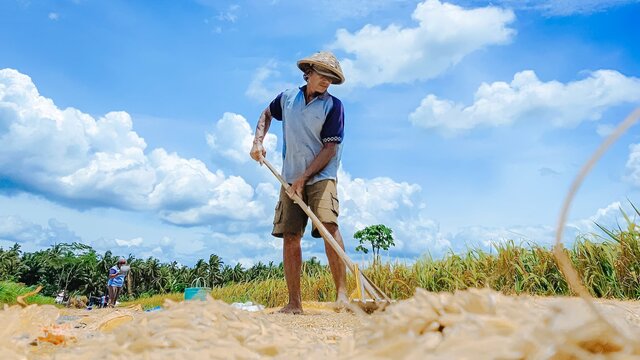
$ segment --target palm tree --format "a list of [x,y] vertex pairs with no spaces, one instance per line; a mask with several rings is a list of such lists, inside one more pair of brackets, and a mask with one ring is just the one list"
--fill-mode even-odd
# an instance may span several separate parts
[[237,283],[245,280],[245,270],[241,264],[239,263],[238,262],[232,270],[231,275],[232,281]]
[[222,276],[221,269],[224,264],[222,260],[219,256],[215,254],[211,254],[209,258],[208,266],[208,281],[211,287],[221,285],[222,281]]
[[16,281],[19,277],[21,271],[20,248],[19,244],[15,243],[11,248],[6,251],[0,248],[0,280],[5,280]]

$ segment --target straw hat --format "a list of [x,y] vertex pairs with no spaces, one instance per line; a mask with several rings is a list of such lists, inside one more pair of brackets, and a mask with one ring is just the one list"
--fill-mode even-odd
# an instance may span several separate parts
[[322,75],[332,78],[332,83],[337,85],[342,84],[345,80],[345,78],[340,65],[336,57],[330,52],[318,52],[310,56],[302,59],[297,62],[297,65],[300,70],[304,72],[309,68],[310,68]]

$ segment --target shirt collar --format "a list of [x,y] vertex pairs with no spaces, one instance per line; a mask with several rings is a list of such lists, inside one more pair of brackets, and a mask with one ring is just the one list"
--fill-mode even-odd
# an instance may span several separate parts
[[[329,95],[328,91],[325,91],[325,92],[317,96],[317,98],[323,99],[327,98],[330,94]],[[303,94],[303,96],[306,92],[307,85],[302,85],[304,86],[300,86],[299,89]]]

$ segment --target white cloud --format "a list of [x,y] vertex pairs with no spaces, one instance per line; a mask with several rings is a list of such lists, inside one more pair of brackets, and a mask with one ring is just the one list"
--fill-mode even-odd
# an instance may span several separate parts
[[626,164],[626,169],[627,173],[624,178],[627,181],[635,186],[640,187],[640,144],[632,144],[629,148],[630,150],[629,157]]
[[280,262],[282,258],[282,240],[271,236],[271,227],[260,232],[249,232],[243,231],[233,234],[227,234],[219,232],[213,232],[205,238],[205,242],[207,249],[214,253],[224,244],[224,254],[223,259],[226,264],[242,263],[246,266],[249,264],[254,264],[260,261],[267,263],[270,261]]
[[[635,212],[630,205],[616,201],[603,208],[598,209],[595,214],[585,219],[574,220],[567,223],[567,229],[572,230],[575,235],[580,234],[596,234],[603,235],[602,231],[596,224],[600,225],[609,230],[617,230],[619,225],[622,229],[626,229],[626,225],[624,221],[623,211],[633,219]],[[564,240],[568,241],[573,240],[566,236]]]
[[55,21],[59,19],[59,14],[54,12],[52,12],[48,14],[48,18],[51,20]]
[[[295,88],[295,84],[281,80],[282,76],[279,63],[274,60],[270,60],[263,66],[259,67],[256,71],[250,84],[245,92],[246,96],[266,105],[270,103],[279,93],[286,89]],[[302,79],[302,73],[298,71],[297,73]]]
[[[250,158],[249,154],[254,138],[254,134],[248,122],[242,115],[226,112],[221,119],[216,122],[213,132],[207,134],[207,143],[214,152],[237,163],[243,164],[249,161],[255,161]],[[275,153],[277,142],[277,138],[275,134],[268,133],[265,137],[263,144],[268,154]]]
[[8,179],[33,193],[44,195],[50,199],[85,207],[110,206],[128,210],[148,210],[158,212],[164,220],[182,225],[198,225],[214,219],[248,219],[262,214],[262,205],[253,200],[254,190],[241,177],[227,176],[220,170],[211,173],[201,160],[182,158],[161,148],[146,151],[146,143],[133,129],[132,118],[125,112],[111,112],[97,120],[75,108],[58,109],[52,100],[41,96],[29,77],[11,69],[2,69],[0,75],[0,176]]
[[[512,239],[518,245],[529,246],[526,244],[534,244],[549,247],[555,244],[556,229],[555,225],[523,225],[500,227],[470,226],[458,229],[452,237],[453,250],[457,252],[463,252],[467,249],[477,247],[488,252],[496,244],[502,244]],[[567,222],[563,236],[563,243],[566,247],[570,247],[578,236],[586,236],[591,240],[598,240],[591,235],[598,235],[605,239],[607,238],[596,223],[610,230],[616,230],[619,224],[625,230],[626,224],[620,222],[623,217],[621,209],[633,218],[635,213],[631,206],[624,206],[619,202],[614,202],[602,208],[597,209],[594,215],[588,217]]]
[[48,246],[55,243],[64,243],[81,242],[80,237],[70,230],[66,224],[62,223],[55,219],[49,219],[47,226],[43,226],[27,220],[19,216],[12,215],[10,216],[0,216],[0,240],[7,242],[21,244],[24,250],[34,251],[44,246]]
[[[404,182],[397,182],[389,178],[383,177],[371,179],[353,178],[341,168],[338,175],[338,187],[340,199],[340,228],[344,239],[351,239],[354,232],[367,226],[377,224],[383,224],[393,229],[396,246],[389,253],[394,257],[406,258],[418,256],[428,252],[439,254],[447,250],[450,244],[440,232],[438,223],[424,215],[425,204],[420,197],[421,188],[417,185]],[[353,250],[357,246],[353,243],[349,250]]]
[[117,245],[120,246],[132,247],[136,247],[140,246],[143,242],[143,238],[139,237],[138,237],[127,240],[123,239],[116,239],[114,240]]
[[418,4],[411,17],[419,24],[415,27],[404,27],[393,24],[384,29],[379,26],[368,24],[353,34],[343,28],[337,31],[335,42],[330,46],[334,49],[341,50],[351,55],[340,61],[347,80],[345,84],[352,86],[360,85],[370,87],[387,83],[404,83],[435,78],[470,53],[490,45],[504,44],[510,41],[516,31],[507,27],[515,18],[512,11],[490,6],[481,8],[469,9],[436,0],[427,0]]
[[432,94],[424,98],[419,106],[409,117],[414,125],[426,128],[435,128],[446,134],[453,134],[482,126],[506,126],[518,121],[546,121],[557,127],[572,127],[584,121],[594,121],[600,119],[604,111],[611,107],[624,103],[640,101],[640,79],[626,76],[614,70],[600,70],[590,73],[587,78],[567,83],[555,81],[541,82],[532,70],[516,73],[511,83],[502,82],[484,83],[476,91],[473,104],[468,106],[448,100],[442,100]]

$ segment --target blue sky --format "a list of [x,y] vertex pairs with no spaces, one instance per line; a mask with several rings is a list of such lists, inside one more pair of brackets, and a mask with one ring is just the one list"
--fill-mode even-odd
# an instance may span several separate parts
[[[384,256],[410,261],[428,252],[436,256],[470,245],[484,247],[509,239],[550,244],[562,200],[578,169],[613,127],[640,103],[640,1],[558,1],[318,0],[309,4],[293,0],[253,1],[187,0],[183,1],[3,0],[0,4],[0,247],[18,242],[29,252],[57,242],[82,241],[100,250],[190,264],[215,252],[229,263],[280,260],[281,242],[269,235],[278,186],[270,174],[247,157],[258,114],[281,90],[303,84],[295,61],[318,50],[332,50],[341,61],[348,81],[329,90],[345,103],[345,141],[339,181],[342,232],[349,252],[354,255],[354,231],[381,222],[394,229],[397,246]],[[640,186],[640,137],[635,127],[609,151],[588,178],[573,204],[567,235],[594,232],[593,222],[612,224],[621,221],[619,207],[629,209],[627,198],[637,204]],[[267,144],[269,158],[278,166],[282,131],[275,122]],[[322,245],[307,233],[303,241],[303,255],[324,258]]]

